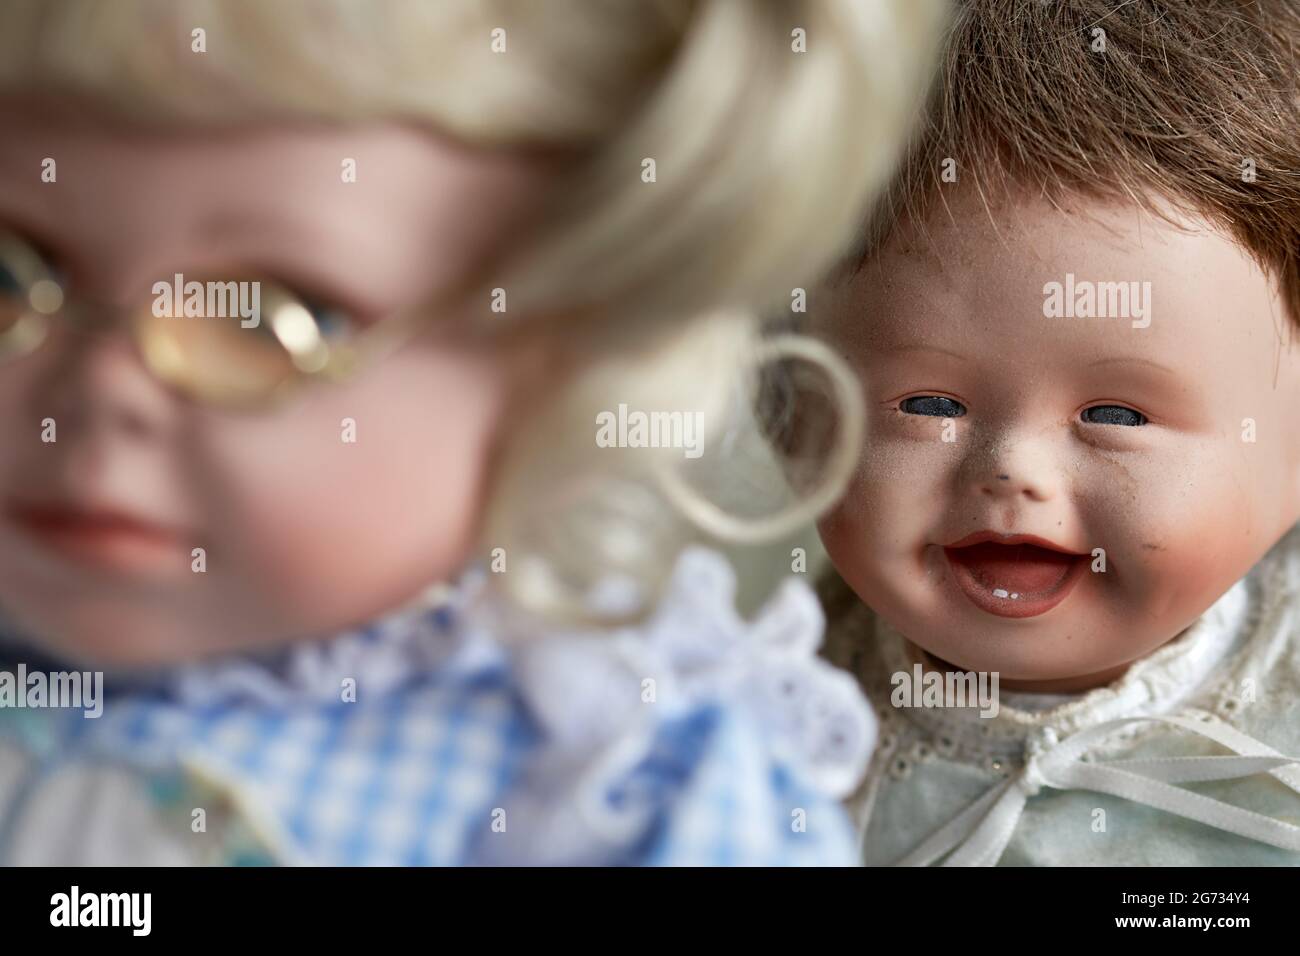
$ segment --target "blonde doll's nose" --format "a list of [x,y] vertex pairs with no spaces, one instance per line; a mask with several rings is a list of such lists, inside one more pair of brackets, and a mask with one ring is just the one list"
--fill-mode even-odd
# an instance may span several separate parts
[[92,332],[63,336],[56,358],[48,367],[40,388],[62,429],[79,430],[84,427],[95,427],[138,437],[157,434],[163,430],[174,415],[174,402],[165,386],[156,380],[146,368],[128,331],[119,323],[106,323]]

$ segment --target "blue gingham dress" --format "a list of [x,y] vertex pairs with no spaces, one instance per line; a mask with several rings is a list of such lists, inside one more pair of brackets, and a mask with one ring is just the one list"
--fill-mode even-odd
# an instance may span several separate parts
[[803,582],[789,579],[751,622],[734,612],[732,571],[721,555],[696,547],[683,553],[657,612],[644,625],[610,634],[545,632],[506,641],[507,620],[478,571],[436,603],[395,614],[359,631],[294,647],[276,659],[238,658],[189,667],[160,681],[112,688],[97,720],[73,710],[0,710],[0,781],[6,760],[22,760],[16,783],[0,790],[0,863],[18,842],[27,848],[23,862],[39,862],[41,841],[22,830],[27,819],[65,834],[87,815],[52,823],[42,788],[66,767],[111,766],[152,780],[178,774],[200,779],[229,798],[264,852],[251,861],[316,865],[851,865],[856,861],[852,828],[839,803],[861,777],[875,740],[875,719],[852,679],[815,657],[824,623],[816,599]]

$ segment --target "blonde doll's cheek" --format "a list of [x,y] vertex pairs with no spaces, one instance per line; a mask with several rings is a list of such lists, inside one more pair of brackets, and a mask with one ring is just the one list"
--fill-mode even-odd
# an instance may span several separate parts
[[359,623],[407,600],[429,584],[454,576],[470,557],[490,480],[489,464],[508,390],[493,362],[480,362],[431,349],[415,349],[396,355],[355,384],[313,394],[278,417],[248,422],[215,417],[208,422],[202,459],[208,463],[205,507],[212,520],[217,570],[227,574],[232,598],[263,609],[267,633],[305,636]]

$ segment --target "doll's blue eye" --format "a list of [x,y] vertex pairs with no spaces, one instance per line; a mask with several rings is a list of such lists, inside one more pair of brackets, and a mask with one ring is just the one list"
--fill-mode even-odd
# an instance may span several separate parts
[[966,415],[966,409],[962,404],[952,399],[941,396],[918,396],[905,399],[900,403],[899,409],[908,414],[950,418],[960,417]]
[[1131,427],[1147,424],[1147,418],[1139,412],[1123,406],[1113,405],[1101,405],[1084,409],[1081,414],[1081,419],[1085,422],[1095,424],[1127,426]]

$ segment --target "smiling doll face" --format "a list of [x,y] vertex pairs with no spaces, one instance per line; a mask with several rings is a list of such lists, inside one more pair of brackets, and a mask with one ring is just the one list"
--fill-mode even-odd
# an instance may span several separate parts
[[[1233,241],[1190,219],[1175,227],[1132,206],[1079,201],[1064,211],[1046,202],[1017,202],[991,210],[967,195],[927,224],[928,239],[904,227],[850,281],[835,288],[823,313],[831,335],[862,375],[868,403],[868,432],[860,468],[842,503],[820,526],[837,570],[864,601],[920,649],[964,669],[999,671],[1007,688],[1071,691],[1101,684],[1178,634],[1247,572],[1300,516],[1300,348],[1274,284]],[[1135,283],[1127,308],[1117,290],[1096,283]]]
[[[419,305],[451,285],[499,236],[540,183],[542,171],[520,158],[467,152],[423,131],[383,123],[361,128],[262,128],[209,133],[141,133],[89,122],[74,109],[19,102],[6,104],[0,131],[0,228],[35,239],[104,332],[57,327],[35,352],[0,365],[0,609],[53,651],[101,662],[158,664],[332,631],[363,622],[461,568],[472,546],[494,444],[526,379],[520,358],[426,334],[346,383],[305,389],[295,402],[264,414],[236,413],[189,402],[149,374],[119,322],[108,332],[111,315],[150,304],[152,283],[236,264],[299,286],[359,330]],[[41,182],[43,157],[57,159],[57,182]],[[358,160],[355,183],[340,176],[344,157]],[[441,327],[456,329],[458,316],[447,314]],[[205,567],[195,567],[195,548],[203,548]]]

